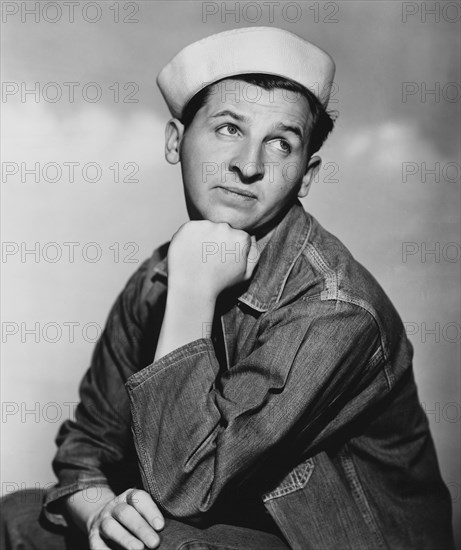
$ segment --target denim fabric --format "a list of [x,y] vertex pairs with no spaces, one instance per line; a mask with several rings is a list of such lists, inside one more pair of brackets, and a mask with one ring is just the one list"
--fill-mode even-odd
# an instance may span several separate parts
[[115,304],[80,389],[81,397],[75,420],[64,423],[57,437],[59,447],[53,465],[60,483],[47,494],[45,510],[52,522],[66,523],[59,511],[59,498],[86,486],[107,484],[119,491],[131,486],[144,487],[169,517],[199,525],[223,521],[256,526],[265,522],[262,504],[293,549],[452,549],[450,496],[441,478],[427,420],[419,404],[412,368],[412,349],[399,316],[376,280],[353,258],[347,249],[296,202],[279,224],[264,250],[251,282],[223,293],[218,302],[212,333],[204,326],[204,337],[186,345],[153,362],[164,311],[167,286],[166,257],[168,244],[158,249],[132,277]]
[[[87,536],[74,527],[57,526],[46,521],[41,513],[44,491],[39,489],[31,489],[16,492],[0,499],[0,510],[1,514],[0,529],[0,550],[88,550],[89,545]],[[159,533],[161,540],[160,549],[165,550],[289,550],[288,546],[277,537],[269,533],[227,525],[214,525],[208,528],[202,529],[173,520],[167,519],[163,530]]]
[[89,547],[87,537],[75,527],[68,528],[51,524],[43,517],[42,506],[45,491],[40,489],[26,489],[0,498],[0,550],[88,550]]

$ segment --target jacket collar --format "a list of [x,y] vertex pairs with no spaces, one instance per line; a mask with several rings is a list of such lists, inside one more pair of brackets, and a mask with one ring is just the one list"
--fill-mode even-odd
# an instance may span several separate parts
[[[305,211],[301,203],[297,200],[277,226],[262,252],[256,269],[250,283],[238,298],[239,301],[260,312],[265,312],[272,308],[280,299],[291,270],[307,243],[311,225],[310,217]],[[167,279],[167,260],[166,256],[154,267],[152,279],[159,275]]]

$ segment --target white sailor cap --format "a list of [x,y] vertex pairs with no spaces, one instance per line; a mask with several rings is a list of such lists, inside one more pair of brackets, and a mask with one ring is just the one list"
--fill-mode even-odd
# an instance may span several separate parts
[[326,108],[328,101],[335,70],[334,62],[328,54],[313,44],[286,30],[270,27],[245,27],[231,30],[212,35],[187,46],[178,53],[160,72],[157,78],[157,83],[172,115],[176,118],[180,118],[184,108],[193,96],[205,87],[222,79],[242,74],[259,73],[273,75],[290,79],[300,84],[312,92]]

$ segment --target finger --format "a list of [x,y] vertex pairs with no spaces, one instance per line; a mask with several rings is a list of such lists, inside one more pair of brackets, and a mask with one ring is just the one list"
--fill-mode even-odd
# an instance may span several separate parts
[[90,550],[110,550],[110,548],[106,545],[97,532],[94,532],[89,534],[89,546]]
[[120,524],[117,520],[112,517],[107,517],[101,522],[100,529],[100,533],[104,538],[114,542],[126,550],[144,550],[144,544]]
[[163,529],[165,522],[163,516],[150,494],[145,491],[138,489],[134,489],[126,496],[127,503],[134,507],[139,513],[155,530],[159,530]]
[[247,265],[245,275],[245,280],[249,279],[253,274],[256,268],[259,261],[260,255],[255,236],[251,234],[251,241],[249,249],[248,248]]
[[147,546],[150,548],[155,548],[159,542],[159,538],[153,527],[149,525],[149,524],[135,508],[127,503],[121,503],[113,508],[112,513],[112,517],[116,520],[133,535]]

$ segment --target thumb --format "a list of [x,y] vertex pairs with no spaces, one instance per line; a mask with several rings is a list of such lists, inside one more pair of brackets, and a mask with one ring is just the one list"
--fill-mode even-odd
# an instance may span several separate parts
[[248,250],[247,261],[247,265],[244,280],[247,280],[251,278],[256,268],[260,258],[260,254],[256,240],[256,237],[253,235],[251,235],[251,241],[250,246]]

